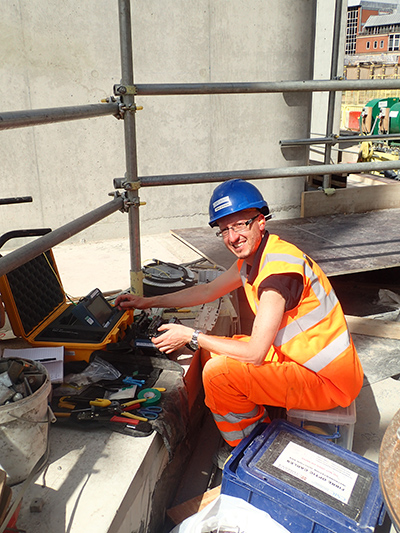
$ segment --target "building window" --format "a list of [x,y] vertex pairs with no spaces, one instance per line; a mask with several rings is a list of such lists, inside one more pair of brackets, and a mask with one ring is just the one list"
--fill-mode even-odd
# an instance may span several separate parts
[[384,47],[384,42],[382,39],[380,42],[380,48],[383,49]]
[[391,34],[389,37],[388,47],[388,51],[399,51],[400,49],[400,34],[398,33],[394,34]]
[[377,41],[374,41],[373,46],[374,49],[377,49],[378,44]]
[[369,50],[370,48],[370,41],[367,41],[366,44],[366,49]]
[[347,9],[347,24],[346,39],[346,43],[345,52],[350,55],[354,55],[356,51],[356,42],[358,26],[358,7],[352,7]]

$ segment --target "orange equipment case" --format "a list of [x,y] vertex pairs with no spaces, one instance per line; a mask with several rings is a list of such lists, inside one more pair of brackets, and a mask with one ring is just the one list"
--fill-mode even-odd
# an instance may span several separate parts
[[99,326],[91,326],[82,322],[70,312],[74,304],[67,302],[55,261],[52,251],[49,250],[0,278],[0,291],[14,334],[27,340],[29,344],[35,347],[64,346],[65,361],[88,360],[93,351],[105,349],[107,344],[114,343],[123,338],[124,333],[133,320],[133,311],[116,311],[111,318],[110,324],[107,328]]

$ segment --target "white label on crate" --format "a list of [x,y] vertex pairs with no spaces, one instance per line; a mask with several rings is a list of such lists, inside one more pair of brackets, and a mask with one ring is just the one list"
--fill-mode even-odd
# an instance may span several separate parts
[[358,474],[327,458],[297,444],[293,442],[290,442],[275,461],[274,466],[286,472],[333,497],[347,505],[355,484]]
[[398,116],[399,112],[400,111],[390,111],[389,113],[389,117],[392,118],[396,118]]

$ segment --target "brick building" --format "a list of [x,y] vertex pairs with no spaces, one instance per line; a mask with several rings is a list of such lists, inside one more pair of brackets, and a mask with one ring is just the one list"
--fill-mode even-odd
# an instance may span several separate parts
[[386,15],[374,15],[369,17],[363,28],[362,32],[358,35],[356,43],[356,54],[393,53],[399,52],[400,48],[400,13]]
[[400,13],[398,2],[387,2],[363,0],[348,0],[346,42],[346,49],[345,53],[350,56],[357,55],[391,53],[399,51],[400,27]]

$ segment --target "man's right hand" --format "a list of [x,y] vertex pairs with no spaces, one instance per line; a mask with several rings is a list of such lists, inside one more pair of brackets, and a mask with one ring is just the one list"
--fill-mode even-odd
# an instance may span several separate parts
[[122,310],[131,308],[138,309],[147,309],[151,307],[147,298],[138,296],[131,294],[122,294],[117,297],[114,304],[118,309]]

